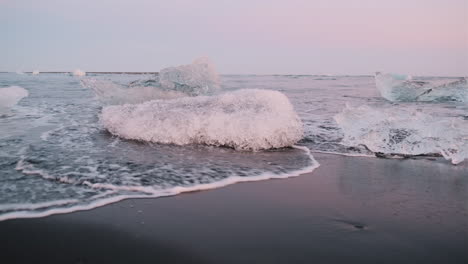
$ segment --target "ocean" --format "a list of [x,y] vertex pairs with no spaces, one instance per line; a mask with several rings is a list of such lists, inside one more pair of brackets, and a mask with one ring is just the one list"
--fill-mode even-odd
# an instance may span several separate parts
[[[447,166],[466,166],[468,155],[468,106],[465,100],[466,86],[456,86],[456,91],[422,100],[420,94],[414,98],[393,96],[396,91],[385,93],[377,89],[375,76],[275,75],[227,75],[215,76],[218,83],[211,82],[210,76],[202,76],[203,85],[194,77],[184,83],[172,81],[168,84],[164,78],[180,78],[180,68],[171,68],[166,75],[134,74],[89,73],[83,77],[65,73],[46,73],[34,74],[0,73],[0,220],[43,216],[94,208],[127,198],[159,197],[220,187],[240,182],[292,177],[311,172],[320,165],[320,160],[314,160],[314,152],[374,158],[398,158],[429,159]],[[447,87],[447,83],[459,82],[460,78],[438,77],[413,77],[410,85],[430,83],[434,87]],[[439,89],[423,88],[424,96]]]

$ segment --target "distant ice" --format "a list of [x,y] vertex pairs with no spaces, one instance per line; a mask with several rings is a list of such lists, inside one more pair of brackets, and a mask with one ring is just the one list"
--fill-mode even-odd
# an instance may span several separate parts
[[38,75],[40,72],[38,70],[34,70],[32,73],[32,75]]
[[139,103],[156,99],[170,99],[188,96],[208,95],[216,93],[220,88],[219,77],[212,62],[206,58],[200,58],[195,60],[192,64],[162,69],[159,74],[149,79],[138,80],[132,82],[127,85],[121,85],[110,81],[91,78],[82,80],[82,85],[93,90],[99,100],[105,104]]
[[75,69],[72,73],[73,76],[85,76],[86,74],[87,73],[79,69]]
[[451,81],[440,84],[421,80],[415,80],[409,76],[392,74],[378,73],[375,76],[376,86],[380,92],[382,97],[390,101],[410,101],[443,102],[449,101],[464,102],[468,102],[468,84],[466,78],[461,78],[456,81]]
[[336,121],[344,132],[343,144],[350,146],[365,146],[376,154],[410,156],[419,155],[441,155],[454,164],[457,164],[468,158],[468,121],[462,118],[440,118],[419,112],[402,109],[389,108],[383,109],[377,109],[365,106],[353,107],[348,106],[339,114],[334,117]]
[[27,97],[29,93],[28,92],[27,90],[21,87],[17,86],[11,86],[4,88],[0,88],[0,115],[1,115],[9,110],[8,109],[12,107],[18,103],[22,98]]
[[188,97],[170,100],[155,100],[135,105],[127,104],[120,106],[108,106],[103,109],[101,116],[101,120],[105,128],[113,134],[123,138],[162,143],[182,145],[189,144],[202,144],[231,147],[238,150],[259,150],[292,146],[303,137],[303,129],[302,124],[293,107],[285,95],[277,91],[261,90],[239,90],[215,96]]

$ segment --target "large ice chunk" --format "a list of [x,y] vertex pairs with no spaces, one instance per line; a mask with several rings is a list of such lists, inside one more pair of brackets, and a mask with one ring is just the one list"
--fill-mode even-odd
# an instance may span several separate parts
[[139,104],[127,104],[120,106],[108,106],[103,109],[100,119],[106,129],[113,134],[123,138],[161,143],[167,143],[180,145],[189,144],[202,144],[231,147],[240,150],[256,150],[276,148],[291,146],[301,139],[303,135],[302,124],[287,97],[280,92],[267,90],[239,90],[215,96],[186,97],[172,100],[155,100]]
[[5,112],[10,108],[17,104],[22,98],[27,97],[29,93],[28,92],[27,90],[21,87],[17,86],[11,86],[4,88],[0,88],[0,115]]
[[347,106],[341,113],[335,116],[336,121],[344,132],[343,144],[350,146],[364,146],[375,153],[394,155],[410,156],[417,155],[430,155],[439,154],[452,161],[453,165],[459,163],[468,158],[468,121],[462,118],[436,117],[417,111],[411,111],[400,109],[389,108],[383,109],[377,109],[367,106],[353,107]]
[[424,101],[443,102],[447,101],[468,102],[468,84],[466,78],[461,78],[455,81],[449,81],[441,84],[422,80],[414,80],[409,76],[390,74],[381,73],[377,72],[375,78],[376,86],[380,92],[382,97],[390,101]]

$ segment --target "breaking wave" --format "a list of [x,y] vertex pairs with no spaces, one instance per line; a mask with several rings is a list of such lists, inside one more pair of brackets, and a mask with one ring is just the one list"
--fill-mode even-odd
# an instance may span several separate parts
[[82,85],[93,90],[97,97],[102,103],[112,105],[130,103],[141,103],[147,101],[158,99],[171,99],[189,96],[210,95],[216,93],[220,88],[219,77],[212,62],[206,58],[200,58],[195,60],[192,64],[166,68],[161,70],[158,75],[153,76],[152,78],[134,81],[126,85],[118,84],[108,80],[90,79],[82,79]]
[[169,196],[184,192],[203,190],[225,186],[232,183],[291,177],[312,171],[319,166],[306,147],[286,148],[255,152],[237,151],[233,149],[199,145],[178,146],[166,144],[143,143],[130,140],[122,140],[104,131],[95,116],[99,105],[92,101],[86,105],[64,103],[53,106],[56,112],[62,113],[58,118],[60,124],[36,135],[33,141],[23,142],[20,137],[0,141],[0,173],[6,183],[0,185],[0,221],[13,218],[37,217],[93,208],[128,198]]
[[468,102],[468,84],[466,78],[462,78],[458,80],[442,83],[433,83],[428,81],[418,80],[413,80],[410,76],[380,73],[376,73],[375,78],[376,86],[380,92],[382,97],[390,101],[411,101],[434,102],[448,102],[452,101],[457,102]]
[[194,144],[202,144],[231,147],[238,150],[259,150],[292,146],[303,137],[303,125],[285,94],[276,91],[254,90],[240,90],[215,96],[205,96],[181,98],[172,100],[156,100],[135,105],[128,104],[120,106],[108,106],[103,109],[100,119],[106,129],[113,134],[123,138],[160,143],[167,143],[179,145]]
[[417,111],[410,111],[402,109],[375,109],[365,105],[358,107],[352,107],[348,106],[339,114],[334,117],[336,121],[344,132],[343,144],[350,146],[364,146],[378,155],[389,156],[393,155],[404,156],[429,155],[440,155],[455,164],[461,163],[468,158],[468,121],[462,118],[440,118],[422,113]]
[[0,88],[0,115],[1,115],[7,111],[12,107],[18,103],[21,99],[28,96],[29,94],[27,90],[21,87],[17,86],[11,86],[4,88]]

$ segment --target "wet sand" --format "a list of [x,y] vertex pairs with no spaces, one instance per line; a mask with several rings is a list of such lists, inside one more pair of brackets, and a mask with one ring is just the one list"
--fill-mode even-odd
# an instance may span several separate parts
[[32,219],[17,219],[0,222],[0,243],[2,263],[244,263],[468,263],[468,164],[454,166],[443,160],[396,160],[348,157],[315,153],[314,156],[322,165],[312,173],[283,180],[273,180],[237,184],[218,189],[184,194],[172,197],[153,199],[130,199],[92,210]]

